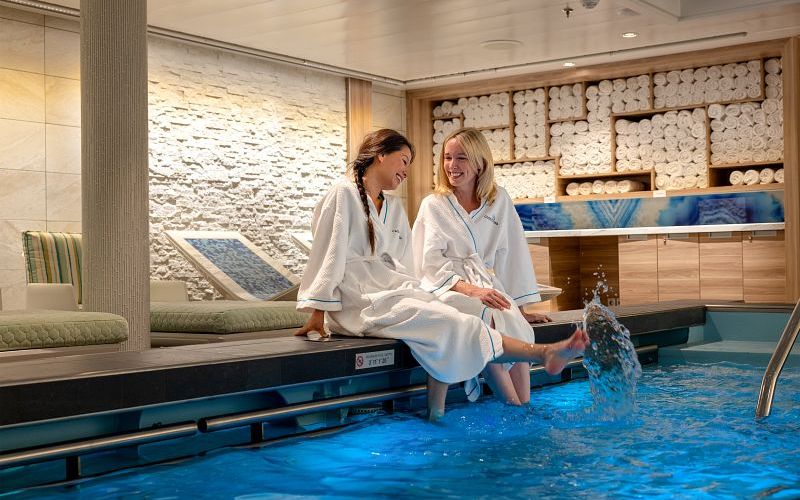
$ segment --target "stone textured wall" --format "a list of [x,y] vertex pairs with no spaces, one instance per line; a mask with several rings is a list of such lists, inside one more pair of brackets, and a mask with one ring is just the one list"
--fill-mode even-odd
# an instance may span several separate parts
[[188,281],[192,298],[212,298],[215,294],[211,286],[174,249],[163,232],[167,230],[237,230],[297,275],[301,275],[306,258],[292,243],[289,235],[292,231],[309,229],[313,207],[334,181],[344,173],[346,158],[346,108],[344,79],[313,71],[162,39],[151,37],[149,47],[150,192],[151,271],[153,279],[178,279]]

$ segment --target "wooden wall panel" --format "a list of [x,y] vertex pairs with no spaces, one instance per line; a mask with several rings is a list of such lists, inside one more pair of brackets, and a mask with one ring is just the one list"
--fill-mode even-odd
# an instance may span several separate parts
[[[593,299],[596,290],[602,303],[608,305],[610,298],[614,299],[612,305],[619,299],[619,269],[618,240],[617,236],[580,237],[580,279],[581,299],[582,303]],[[608,290],[601,290],[604,286]]]
[[557,310],[581,309],[583,304],[581,298],[580,263],[580,242],[578,238],[570,238],[550,238],[548,242],[550,261],[550,271],[551,285],[561,288],[564,292],[556,298]]
[[784,50],[783,69],[784,109],[784,169],[785,177],[784,190],[786,286],[787,290],[785,301],[796,302],[800,297],[800,36],[787,40]]
[[700,298],[704,300],[743,300],[743,268],[742,235],[738,233],[703,233],[699,235],[700,283]]
[[358,148],[366,134],[370,132],[372,128],[372,82],[353,78],[346,78],[346,85],[347,136],[347,144],[348,162],[353,161],[357,153]]
[[[544,238],[537,241],[529,242],[528,246],[536,277],[538,283],[552,286],[550,268],[550,257],[549,252],[548,239]],[[557,301],[551,300],[531,305],[528,305],[524,308],[529,311],[546,312],[557,311]]]
[[658,289],[658,248],[659,238],[655,235],[644,235],[640,237],[619,236],[618,240],[619,250],[619,288],[621,305],[628,305],[659,302]]
[[783,302],[787,300],[786,280],[785,243],[785,236],[783,231],[763,231],[759,232],[743,232],[743,281],[744,301],[749,302]]
[[694,299],[700,299],[699,262],[699,247],[697,234],[660,235],[658,245],[658,289],[659,301]]

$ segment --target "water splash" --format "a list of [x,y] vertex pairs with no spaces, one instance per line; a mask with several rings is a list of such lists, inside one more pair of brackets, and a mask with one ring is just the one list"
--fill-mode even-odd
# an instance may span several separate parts
[[636,408],[636,384],[641,375],[641,367],[627,328],[620,324],[613,313],[600,303],[597,293],[594,298],[585,305],[583,317],[583,322],[590,339],[590,343],[584,354],[583,364],[589,373],[590,387],[594,400],[594,409],[598,416],[606,420],[615,420],[630,415]]

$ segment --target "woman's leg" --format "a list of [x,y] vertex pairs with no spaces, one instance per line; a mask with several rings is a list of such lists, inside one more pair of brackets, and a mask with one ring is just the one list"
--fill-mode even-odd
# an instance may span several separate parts
[[489,363],[484,370],[484,375],[495,396],[507,404],[512,405],[519,406],[521,403],[518,393],[512,378],[503,365],[498,363]]
[[508,372],[520,404],[526,404],[530,402],[531,387],[530,376],[530,363],[524,362],[516,362]]
[[493,362],[516,362],[520,361],[540,363],[544,365],[546,373],[553,375],[560,373],[568,362],[582,354],[589,341],[585,330],[577,329],[570,337],[562,341],[552,344],[535,344],[527,343],[502,335],[504,353]]
[[428,391],[427,392],[428,417],[429,421],[434,422],[443,417],[445,412],[445,402],[449,385],[436,379],[429,375],[427,382]]

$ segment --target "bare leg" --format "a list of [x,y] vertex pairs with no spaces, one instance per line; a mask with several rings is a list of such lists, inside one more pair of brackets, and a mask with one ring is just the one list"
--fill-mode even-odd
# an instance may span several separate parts
[[429,421],[434,422],[443,417],[445,412],[445,401],[449,385],[434,378],[429,375],[427,383],[428,390],[427,393],[428,417]]
[[519,361],[543,363],[546,372],[552,375],[560,373],[568,362],[582,354],[589,340],[585,330],[577,329],[568,339],[552,344],[535,344],[525,343],[513,338],[502,336],[504,354],[493,361],[496,362],[515,362]]
[[508,373],[509,373],[514,388],[519,399],[520,404],[526,404],[530,402],[531,385],[530,380],[530,363],[524,362],[516,362]]
[[495,396],[510,405],[519,406],[520,402],[519,398],[511,377],[502,364],[494,363],[489,363],[484,370],[485,377]]

